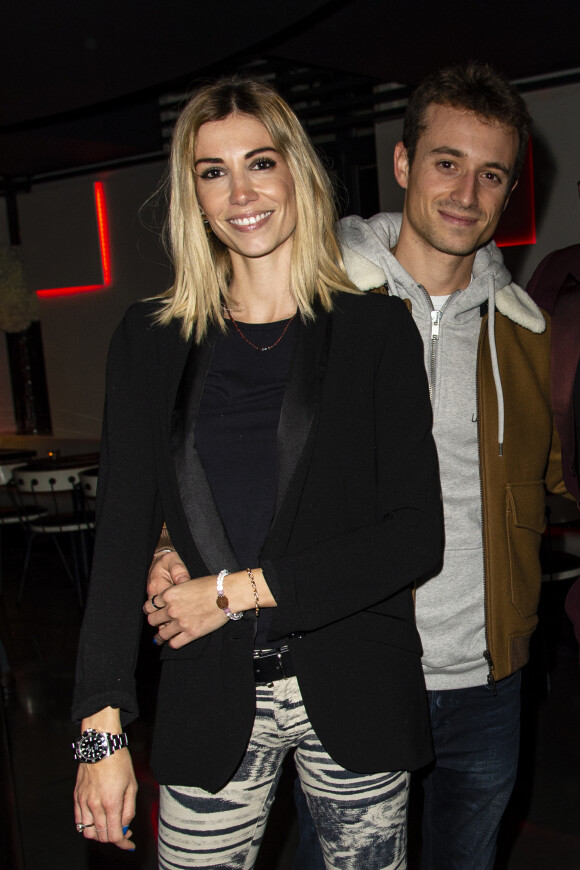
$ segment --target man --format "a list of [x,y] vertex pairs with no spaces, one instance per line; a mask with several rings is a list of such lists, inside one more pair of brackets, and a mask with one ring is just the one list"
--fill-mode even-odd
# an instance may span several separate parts
[[540,587],[538,549],[544,514],[543,483],[561,492],[560,446],[552,425],[549,376],[550,341],[542,313],[511,280],[492,237],[523,165],[531,122],[524,101],[510,84],[485,66],[472,65],[438,72],[419,85],[407,108],[402,141],[395,147],[394,174],[406,192],[403,216],[379,215],[369,221],[348,217],[342,224],[343,251],[348,270],[358,269],[360,254],[384,269],[388,291],[411,301],[413,317],[423,337],[434,412],[434,433],[439,453],[446,533],[444,565],[440,574],[416,590],[416,617],[424,648],[423,663],[430,704],[436,761],[424,778],[423,867],[450,870],[482,870],[493,866],[498,828],[515,780],[518,753],[520,669],[527,661]]
[[[498,827],[514,783],[518,758],[520,669],[527,662],[530,638],[535,626],[540,583],[538,550],[544,515],[543,486],[561,489],[560,446],[552,425],[549,372],[550,337],[541,311],[511,280],[492,237],[524,162],[531,120],[523,100],[509,83],[482,64],[435,72],[418,87],[408,104],[402,141],[394,149],[395,178],[406,191],[403,215],[380,214],[369,220],[346,218],[341,225],[343,256],[350,277],[362,290],[379,287],[408,300],[425,345],[425,362],[430,381],[446,523],[446,549],[442,572],[417,589],[415,610],[424,648],[424,668],[429,697],[436,761],[424,778],[423,867],[432,870],[484,870],[493,866]],[[160,585],[174,560],[176,574],[181,570],[175,556],[161,556],[154,571]]]

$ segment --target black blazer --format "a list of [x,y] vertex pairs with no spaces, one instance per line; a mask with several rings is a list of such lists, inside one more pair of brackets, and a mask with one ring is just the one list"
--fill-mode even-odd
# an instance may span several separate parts
[[[431,415],[420,336],[403,303],[396,298],[339,294],[332,315],[319,311],[314,322],[300,323],[279,425],[276,511],[259,561],[277,602],[270,634],[272,640],[288,636],[308,716],[326,750],[343,766],[358,772],[418,768],[431,759],[430,731],[411,590],[414,581],[439,569],[442,547],[442,521],[436,453],[431,434]],[[124,723],[136,716],[134,674],[147,572],[163,519],[192,577],[239,568],[233,554],[194,446],[195,419],[215,340],[213,331],[201,346],[182,340],[177,320],[165,328],[152,324],[152,303],[139,303],[130,309],[113,338],[109,359],[98,499],[98,525],[91,585],[80,645],[73,715],[78,719],[108,705],[121,708]],[[255,689],[251,659],[256,618],[253,611],[177,651],[165,644],[152,755],[152,768],[161,783],[194,785],[217,792],[235,772],[247,745],[255,714]]]

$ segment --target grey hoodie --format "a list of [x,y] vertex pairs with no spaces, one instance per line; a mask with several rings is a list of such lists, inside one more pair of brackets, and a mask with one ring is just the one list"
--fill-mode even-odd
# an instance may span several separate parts
[[350,278],[360,289],[367,290],[387,283],[391,294],[411,300],[413,317],[424,341],[425,363],[430,385],[434,418],[433,432],[439,456],[446,534],[443,570],[417,589],[416,602],[417,623],[423,644],[423,663],[427,687],[435,690],[467,687],[486,683],[488,670],[483,654],[487,647],[485,632],[482,523],[477,417],[476,366],[483,303],[489,306],[490,343],[498,401],[498,431],[503,442],[503,398],[495,348],[493,312],[496,308],[536,332],[544,331],[545,323],[540,311],[524,292],[514,284],[493,241],[478,252],[474,261],[471,284],[464,290],[453,292],[437,315],[427,291],[416,283],[390,252],[397,242],[401,224],[401,214],[379,214],[369,220],[351,216],[341,221],[339,232],[345,265]]

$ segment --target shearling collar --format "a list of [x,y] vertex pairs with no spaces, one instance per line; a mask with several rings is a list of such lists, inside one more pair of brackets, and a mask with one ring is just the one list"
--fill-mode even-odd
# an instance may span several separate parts
[[[545,319],[540,309],[524,290],[514,283],[511,283],[496,291],[495,297],[497,310],[512,321],[534,333],[539,334],[543,333],[546,328]],[[382,268],[351,248],[343,247],[343,258],[345,267],[350,278],[360,291],[368,291],[382,286],[389,283],[388,277]]]
[[496,308],[501,313],[517,324],[536,334],[542,334],[546,328],[546,321],[540,309],[527,293],[517,285],[512,283],[497,291],[495,295]]

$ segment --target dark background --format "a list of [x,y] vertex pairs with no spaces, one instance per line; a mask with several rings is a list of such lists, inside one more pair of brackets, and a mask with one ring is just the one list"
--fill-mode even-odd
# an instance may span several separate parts
[[376,120],[376,85],[398,82],[403,94],[432,68],[473,58],[486,59],[525,89],[527,79],[548,77],[555,85],[558,72],[580,69],[580,4],[575,0],[502,0],[473,0],[459,4],[440,4],[427,0],[394,3],[382,0],[354,0],[338,2],[254,0],[249,4],[229,1],[206,3],[191,0],[23,0],[4,0],[1,19],[2,47],[0,54],[0,174],[13,179],[150,154],[162,148],[159,97],[188,89],[201,77],[242,69],[270,77],[295,107],[302,91],[311,105],[314,94],[320,107],[348,123],[345,106],[367,112],[372,101]]

